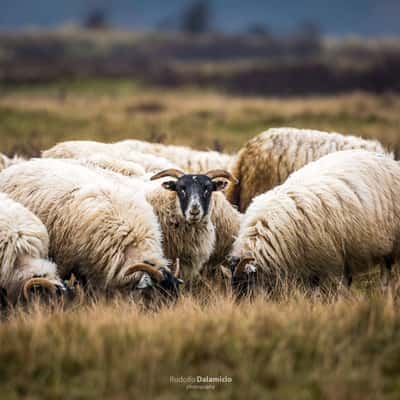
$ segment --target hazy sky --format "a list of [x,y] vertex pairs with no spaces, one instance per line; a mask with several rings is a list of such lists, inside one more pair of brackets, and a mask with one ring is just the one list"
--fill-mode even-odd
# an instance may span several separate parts
[[[400,35],[400,0],[333,0],[210,0],[213,8],[215,28],[226,31],[241,31],[247,29],[249,25],[258,22],[266,24],[272,31],[279,33],[288,33],[303,21],[310,21],[319,22],[325,33],[338,35],[345,34],[378,35]],[[118,27],[137,29],[150,29],[167,19],[176,22],[183,8],[192,2],[191,0],[57,0],[0,0],[0,28],[7,28],[37,26],[47,27],[70,22],[79,23],[91,8],[103,7],[109,10],[111,22]]]

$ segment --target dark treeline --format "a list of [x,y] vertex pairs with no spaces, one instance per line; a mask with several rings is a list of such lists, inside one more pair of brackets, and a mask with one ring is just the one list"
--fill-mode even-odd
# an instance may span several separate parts
[[197,85],[214,87],[243,94],[273,94],[277,95],[327,93],[343,92],[357,89],[376,92],[400,90],[400,44],[370,45],[361,41],[349,43],[345,40],[332,46],[317,35],[295,35],[291,37],[279,38],[264,34],[254,33],[233,36],[217,34],[171,34],[159,33],[143,35],[79,31],[74,33],[39,33],[1,34],[0,39],[0,81],[5,82],[41,82],[67,78],[100,77],[127,77],[148,83],[169,86]]

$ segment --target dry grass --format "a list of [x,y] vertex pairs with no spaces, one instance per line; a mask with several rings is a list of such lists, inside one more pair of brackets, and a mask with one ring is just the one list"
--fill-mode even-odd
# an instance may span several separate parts
[[[12,313],[0,327],[0,389],[3,399],[26,398],[32,399],[129,398],[163,399],[184,398],[253,399],[267,398],[286,399],[362,399],[398,398],[400,387],[398,376],[400,365],[400,318],[397,305],[390,298],[353,292],[350,297],[336,300],[332,297],[324,299],[295,291],[276,300],[267,299],[260,295],[252,302],[234,303],[231,298],[221,293],[195,298],[186,294],[175,307],[164,307],[157,313],[145,312],[126,300],[103,301],[62,311],[38,306],[28,313],[20,310]],[[170,376],[229,376],[233,382],[216,384],[214,390],[187,390],[185,383],[170,383]]]
[[1,151],[8,153],[19,152],[34,154],[60,141],[79,138],[112,141],[127,138],[162,139],[172,143],[182,143],[201,148],[213,148],[217,141],[227,151],[237,150],[249,138],[270,127],[279,126],[293,126],[336,131],[381,139],[383,143],[396,149],[400,149],[400,96],[388,94],[379,96],[360,93],[331,97],[290,98],[286,99],[229,96],[212,91],[186,90],[167,90],[144,87],[128,80],[109,81],[60,82],[42,86],[25,86],[3,87],[0,97],[0,119]]

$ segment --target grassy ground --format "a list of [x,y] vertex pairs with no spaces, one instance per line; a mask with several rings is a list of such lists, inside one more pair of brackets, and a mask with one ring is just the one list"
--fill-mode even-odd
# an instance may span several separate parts
[[[173,308],[167,307],[156,313],[143,312],[130,302],[119,300],[108,303],[102,302],[63,311],[52,311],[39,307],[29,313],[16,312],[0,327],[0,387],[2,399],[26,398],[31,399],[134,399],[173,399],[177,398],[256,399],[266,398],[279,399],[397,399],[400,391],[400,317],[397,304],[388,299],[354,292],[349,298],[322,302],[320,298],[307,297],[303,294],[295,292],[276,301],[258,298],[252,303],[235,304],[229,297],[216,294],[206,301],[185,297]],[[186,383],[171,382],[171,376],[176,377],[221,376],[231,378],[230,383],[214,383],[214,388],[204,389],[209,385],[204,383],[198,389],[189,389]]]
[[[228,399],[375,399],[398,399],[400,391],[400,318],[398,303],[380,296],[373,284],[372,289],[354,289],[348,298],[322,299],[295,292],[277,299],[266,299],[260,296],[252,303],[234,304],[230,298],[218,292],[196,297],[186,296],[174,307],[166,307],[158,312],[146,312],[127,300],[100,301],[61,310],[39,307],[28,312],[15,310],[0,323],[0,399],[7,399],[146,399],[205,398]],[[376,138],[400,151],[400,95],[375,96],[362,93],[332,97],[291,98],[283,99],[228,96],[220,93],[190,89],[170,91],[146,87],[129,80],[108,81],[61,82],[39,86],[0,86],[0,151],[11,154],[16,152],[33,155],[59,141],[78,138],[111,141],[127,138],[144,138],[191,145],[201,148],[223,147],[227,151],[235,151],[250,137],[270,127],[286,125],[338,131]],[[216,384],[214,390],[196,389],[188,390],[185,383],[170,383],[170,377],[193,377],[202,376],[228,376],[233,382]]]
[[249,138],[271,126],[291,126],[330,130],[377,138],[396,150],[400,150],[400,95],[389,94],[378,96],[361,93],[331,97],[288,98],[284,99],[229,96],[212,91],[201,91],[197,89],[168,90],[145,87],[129,80],[109,81],[61,82],[37,86],[0,86],[0,152],[36,154],[41,150],[45,149],[60,141],[79,138],[113,141],[125,138],[140,138],[187,144],[201,148],[212,148],[221,146],[228,151],[235,151]]

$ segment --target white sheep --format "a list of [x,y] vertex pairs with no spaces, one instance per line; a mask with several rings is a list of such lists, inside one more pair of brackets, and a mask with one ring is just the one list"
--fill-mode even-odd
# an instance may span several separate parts
[[29,300],[30,291],[40,287],[54,294],[58,291],[64,291],[64,286],[57,272],[57,266],[48,260],[48,253],[49,239],[47,230],[41,221],[27,209],[4,194],[0,192],[0,286],[7,292],[7,300],[15,304],[22,295],[25,300]]
[[[131,190],[103,177],[94,171],[82,166],[51,159],[37,159],[7,168],[0,175],[0,189],[10,195],[13,199],[22,203],[39,217],[47,228],[50,235],[50,254],[59,266],[61,276],[68,276],[73,270],[84,276],[96,287],[102,289],[132,289],[138,286],[139,271],[148,273],[155,283],[163,287],[164,282],[178,284],[167,268],[167,261],[163,255],[161,243],[161,233],[155,214],[140,191]],[[142,278],[139,287],[144,283]]]
[[[158,218],[163,235],[163,246],[165,255],[171,259],[179,258],[182,266],[182,271],[186,278],[191,278],[199,274],[206,264],[208,272],[212,273],[215,266],[222,262],[229,253],[235,237],[239,229],[241,214],[228,202],[223,194],[217,192],[225,187],[227,180],[234,180],[228,172],[219,170],[209,171],[208,175],[188,175],[176,169],[165,170],[152,177],[148,175],[138,177],[130,174],[125,174],[122,169],[115,173],[115,167],[110,170],[100,170],[94,165],[89,165],[83,160],[84,165],[94,167],[98,173],[134,191],[143,190],[147,200],[153,208]],[[193,219],[188,209],[190,208],[192,199],[198,200],[200,214]],[[157,180],[171,176],[179,181],[166,183]],[[76,164],[83,161],[64,159],[64,162]],[[226,181],[224,182],[214,182],[222,179]],[[181,192],[184,187],[185,193]]]
[[125,140],[117,143],[121,145],[121,146],[144,153],[152,154],[167,159],[179,168],[183,170],[187,173],[205,173],[210,170],[222,169],[229,171],[235,158],[233,155],[222,153],[215,151],[200,151],[184,146],[168,145],[137,140]]
[[290,174],[312,161],[316,160],[327,154],[341,150],[362,149],[377,152],[386,152],[379,142],[335,133],[330,133],[312,130],[289,128],[272,128],[251,139],[239,152],[231,170],[232,174],[239,180],[239,185],[230,185],[226,190],[226,194],[229,201],[238,207],[241,212],[245,211],[254,197],[271,189],[285,181]]
[[[165,255],[172,260],[177,258],[181,261],[183,277],[187,279],[192,279],[200,273],[205,265],[211,268],[223,260],[228,255],[240,225],[240,213],[233,208],[222,193],[216,193],[224,188],[228,180],[234,179],[227,171],[217,170],[198,175],[185,174],[180,170],[168,169],[153,176],[150,182],[137,183],[138,179],[119,176],[114,177],[126,187],[143,187],[147,201],[151,204],[158,218],[163,235],[163,246]],[[160,182],[159,178],[174,178],[174,180],[164,180]]]
[[396,261],[400,253],[400,204],[398,200],[400,193],[400,164],[385,155],[359,150],[333,153],[307,165],[290,176],[285,183],[266,193],[258,196],[252,201],[243,218],[238,237],[233,246],[231,265],[233,272],[233,285],[239,292],[254,274],[256,264],[258,268],[258,274],[268,280],[273,281],[277,278],[294,276],[302,278],[318,277],[320,279],[343,276],[344,282],[350,286],[352,276],[369,269],[373,264],[380,262],[384,284],[387,284],[388,278],[392,263]]
[[[108,164],[113,170],[112,162],[117,163],[132,162],[142,167],[147,172],[157,172],[161,170],[176,167],[169,161],[162,157],[150,154],[143,153],[129,147],[122,143],[104,143],[92,141],[66,141],[58,144],[42,153],[43,158],[79,159],[84,160],[91,160],[100,164]],[[120,168],[118,166],[114,168]]]
[[178,168],[182,169],[188,173],[204,173],[210,170],[217,169],[229,169],[234,157],[230,155],[221,153],[214,151],[200,151],[191,149],[187,147],[160,144],[137,140],[127,140],[110,144],[90,141],[72,141],[59,143],[50,149],[43,152],[42,156],[48,158],[85,158],[94,154],[102,154],[122,160],[135,162],[143,166],[147,172],[155,172],[170,168]]

